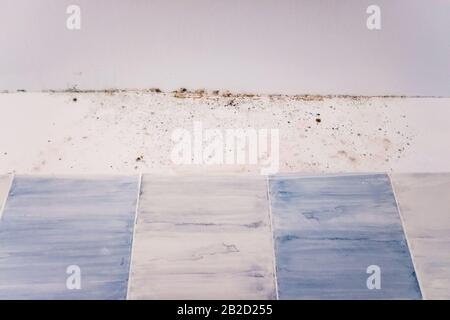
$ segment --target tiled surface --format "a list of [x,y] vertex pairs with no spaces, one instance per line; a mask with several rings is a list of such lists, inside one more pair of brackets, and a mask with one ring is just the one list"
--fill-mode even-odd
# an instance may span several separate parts
[[263,177],[250,178],[234,177],[216,177],[156,178],[149,176],[143,176],[140,201],[134,241],[129,295],[129,299],[180,299],[270,299],[275,298],[275,286],[273,272],[273,260],[266,181]]
[[[274,226],[278,286],[280,299],[301,299],[306,298],[325,299],[419,299],[421,295],[416,278],[388,177],[384,175],[350,175],[340,176],[299,177],[294,176],[274,177],[270,180],[270,189]],[[368,275],[366,271],[369,265],[378,265],[381,269],[381,289],[369,290],[366,285]]]
[[5,175],[0,175],[0,218],[1,220],[3,206],[6,200],[7,195],[10,187],[11,181],[11,176]]
[[[229,298],[236,299],[307,299],[416,299],[422,297],[429,299],[450,299],[450,174],[391,175],[396,199],[387,175],[325,175],[315,176],[279,175],[271,177],[269,184],[262,176],[215,176],[165,177],[143,176],[139,199],[138,194],[139,180],[137,176],[57,177],[17,176],[11,185],[11,176],[0,176],[0,205],[11,188],[0,222],[0,299],[92,299],[166,299],[170,298],[209,299]],[[81,266],[82,290],[68,290],[66,268],[70,265]],[[368,265],[381,266],[381,290],[369,290],[366,286]],[[137,223],[133,240],[133,225],[136,218]],[[138,200],[140,213],[135,214]],[[275,277],[279,286],[276,292]],[[278,270],[274,276],[274,264]],[[401,211],[399,216],[396,201]]]
[[[22,176],[14,179],[0,226],[0,299],[122,299],[126,297],[128,275],[138,182],[138,177],[92,178],[51,178]],[[81,269],[81,290],[67,290],[66,281],[69,276],[66,272],[69,265],[78,265]]]
[[392,175],[392,181],[403,220],[405,231],[408,237],[413,258],[423,294],[426,299],[450,299],[450,174],[414,174]]

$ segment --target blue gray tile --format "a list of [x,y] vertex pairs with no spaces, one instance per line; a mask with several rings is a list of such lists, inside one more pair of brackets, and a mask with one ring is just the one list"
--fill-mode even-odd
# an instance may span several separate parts
[[[5,208],[0,227],[0,299],[122,299],[126,297],[132,238],[138,189],[138,177],[115,177],[59,178],[19,176],[14,179]],[[66,273],[68,266],[77,265],[81,271],[81,289],[67,290],[66,282],[70,275]]]
[[[274,229],[279,299],[421,299],[421,294],[389,180],[385,174],[373,175],[309,176],[275,176],[270,178],[270,190]],[[369,276],[366,269],[372,265],[379,266],[381,271],[381,289],[368,289],[366,283]]]

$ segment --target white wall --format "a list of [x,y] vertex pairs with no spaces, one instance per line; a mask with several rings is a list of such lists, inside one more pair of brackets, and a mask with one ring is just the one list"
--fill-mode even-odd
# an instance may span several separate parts
[[[159,87],[168,91],[179,87],[217,89],[267,93],[450,96],[450,0],[178,0],[0,0],[0,90],[17,90],[67,89],[75,86],[80,89],[131,88]],[[378,4],[382,10],[382,31],[369,31],[366,27],[366,9],[369,4]],[[82,28],[78,31],[66,30],[66,7],[70,4],[79,4],[82,10]]]

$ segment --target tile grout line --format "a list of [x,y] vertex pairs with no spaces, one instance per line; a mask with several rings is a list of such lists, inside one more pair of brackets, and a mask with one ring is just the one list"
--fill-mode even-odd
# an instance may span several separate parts
[[9,187],[7,191],[6,196],[5,196],[2,204],[0,208],[0,222],[2,219],[4,211],[6,208],[6,204],[9,197],[10,192],[12,187],[13,181],[15,177],[15,174],[13,173],[10,178]]
[[266,189],[268,202],[269,212],[269,219],[271,236],[272,244],[273,267],[274,282],[275,286],[276,300],[279,300],[278,286],[277,273],[276,263],[275,246],[275,241],[274,237],[275,237],[273,225],[273,218],[270,193],[269,177],[267,175],[266,180]]
[[133,231],[131,243],[131,249],[130,260],[129,264],[128,277],[127,290],[125,300],[128,300],[128,295],[130,291],[131,279],[131,271],[133,259],[133,251],[135,241],[135,237],[137,221],[139,209],[141,191],[142,179],[142,173],[140,173],[139,176],[137,195],[135,213],[133,228]]
[[417,269],[413,252],[410,243],[406,226],[404,219],[402,215],[402,211],[399,203],[398,200],[391,174],[387,173],[386,174],[388,177],[390,183],[398,213],[399,213],[400,220],[407,244],[408,249],[411,259],[416,277],[420,291],[422,296],[422,300],[427,300],[423,286],[420,279],[419,274],[417,271]]

